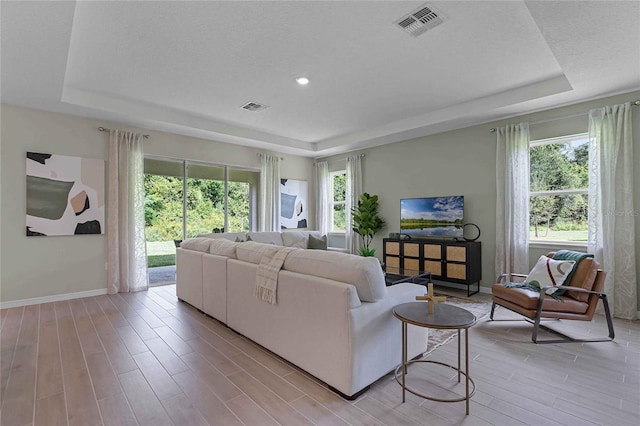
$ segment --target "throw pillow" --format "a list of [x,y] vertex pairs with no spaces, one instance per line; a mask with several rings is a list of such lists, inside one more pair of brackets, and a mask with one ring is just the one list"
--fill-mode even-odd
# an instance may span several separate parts
[[236,237],[235,242],[238,243],[245,242],[245,240],[241,239],[239,238],[241,237]]
[[524,281],[538,286],[541,288],[547,286],[554,286],[554,288],[546,289],[546,294],[550,295],[557,291],[559,286],[563,284],[567,277],[571,272],[576,261],[564,261],[552,259],[542,255]]
[[309,234],[308,249],[325,250],[327,250],[327,236],[325,235],[319,238]]

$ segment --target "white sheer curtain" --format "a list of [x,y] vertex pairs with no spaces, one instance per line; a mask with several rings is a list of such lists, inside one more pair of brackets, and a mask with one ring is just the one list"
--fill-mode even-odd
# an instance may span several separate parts
[[526,273],[529,269],[529,138],[529,127],[527,122],[514,125],[510,125],[497,129],[496,174],[497,182],[496,219],[496,247],[495,268],[496,276],[502,273]]
[[108,188],[108,217],[107,224],[108,246],[108,293],[143,291],[148,288],[148,279],[146,261],[146,251],[144,209],[144,166],[142,134],[113,130],[111,129],[109,143]]
[[352,230],[352,218],[351,209],[357,206],[359,198],[363,191],[362,178],[362,168],[361,155],[353,155],[346,158],[346,204],[345,208],[346,212],[346,223],[345,227],[346,235],[346,247],[352,254],[359,254],[360,242],[359,235]]
[[632,320],[637,318],[637,294],[634,214],[633,185],[634,178],[631,109],[630,102],[592,110],[589,114],[589,128],[590,144],[588,251],[593,254],[607,273],[605,284],[605,291],[613,307],[613,315],[620,318]]
[[259,215],[259,231],[264,232],[275,232],[280,231],[280,157],[272,155],[261,154],[261,168],[260,181],[259,204],[260,208]]
[[317,229],[324,236],[329,230],[329,217],[330,197],[333,195],[329,193],[330,185],[328,163],[327,161],[316,162],[317,202],[317,208],[316,217]]

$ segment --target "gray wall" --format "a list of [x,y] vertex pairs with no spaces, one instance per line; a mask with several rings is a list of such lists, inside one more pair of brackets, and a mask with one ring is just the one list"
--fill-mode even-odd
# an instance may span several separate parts
[[[2,302],[87,291],[106,289],[107,235],[60,236],[52,237],[25,237],[26,185],[26,151],[32,151],[103,159],[107,158],[108,134],[96,130],[100,125],[119,129],[118,125],[96,120],[5,105],[1,105],[0,191],[0,296]],[[262,150],[148,130],[132,129],[149,133],[152,137],[144,142],[145,154],[211,162],[260,169],[258,154]],[[312,160],[306,158],[280,154],[285,159],[281,164],[281,177],[309,181],[309,200],[315,200]],[[315,224],[315,203],[310,202],[310,223]]]
[[[481,228],[482,256],[482,285],[487,288],[494,282],[496,193],[495,171],[496,134],[488,132],[490,128],[524,121],[533,122],[580,114],[579,116],[530,126],[532,140],[585,132],[588,130],[588,117],[585,113],[593,108],[640,99],[640,91],[521,116],[486,124],[358,151],[365,154],[363,161],[363,190],[380,196],[380,213],[387,223],[387,227],[375,238],[374,243],[378,257],[382,257],[382,238],[393,232],[399,232],[400,198],[451,195],[465,195],[465,222],[475,223]],[[636,213],[640,212],[640,107],[633,107],[635,181],[634,192]],[[541,255],[558,248],[551,246],[531,248],[530,253],[531,266]],[[640,215],[636,214],[636,252],[640,256]],[[334,165],[339,165],[345,154],[324,158]],[[637,266],[640,278],[640,261]]]

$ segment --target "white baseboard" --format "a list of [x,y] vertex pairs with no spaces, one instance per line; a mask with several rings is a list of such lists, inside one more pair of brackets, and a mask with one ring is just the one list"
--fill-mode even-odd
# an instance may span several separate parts
[[107,290],[105,287],[104,289],[100,289],[54,295],[12,301],[0,302],[0,309],[26,306],[30,305],[46,303],[88,297],[97,296],[107,294]]

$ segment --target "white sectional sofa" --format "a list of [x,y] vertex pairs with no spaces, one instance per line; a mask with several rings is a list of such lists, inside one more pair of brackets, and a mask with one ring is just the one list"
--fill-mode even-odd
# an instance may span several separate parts
[[[354,397],[376,380],[395,368],[401,362],[401,324],[391,313],[395,305],[413,300],[424,292],[424,286],[406,283],[386,288],[383,274],[377,259],[320,250],[297,249],[289,253],[278,275],[277,304],[267,303],[253,296],[258,266],[265,250],[270,246],[253,241],[238,243],[207,238],[185,240],[177,251],[177,287],[178,297],[316,377],[347,397]],[[408,335],[408,357],[414,357],[426,351],[427,329],[409,326]]]

